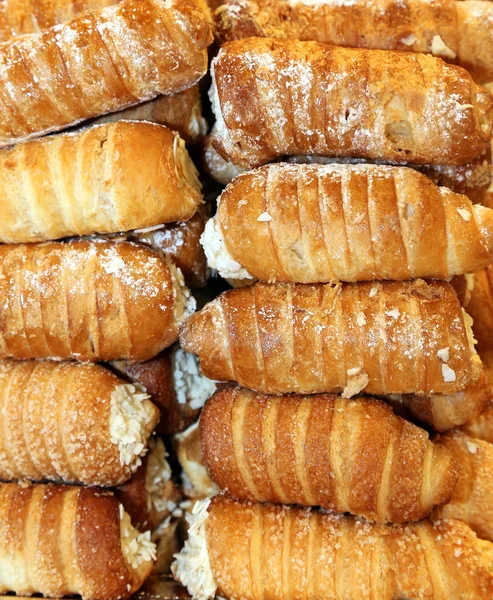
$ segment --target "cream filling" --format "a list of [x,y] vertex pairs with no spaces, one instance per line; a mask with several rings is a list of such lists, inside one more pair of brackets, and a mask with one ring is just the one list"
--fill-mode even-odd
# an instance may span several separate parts
[[200,192],[202,188],[199,178],[198,170],[192,160],[186,148],[185,141],[177,134],[175,134],[173,145],[173,153],[176,165],[176,172],[177,176],[180,180],[185,179],[186,183],[195,189]]
[[173,372],[174,387],[178,403],[181,404],[187,404],[194,410],[202,408],[205,403],[216,390],[216,383],[202,374],[198,357],[179,348],[173,351],[171,356]]
[[222,277],[226,279],[254,279],[252,275],[239,263],[235,261],[228,251],[224,242],[224,238],[219,223],[215,218],[210,218],[206,224],[204,231],[201,236],[200,241],[204,249],[209,267],[217,270]]
[[214,133],[223,139],[228,139],[228,131],[224,119],[220,103],[218,91],[215,78],[215,63],[219,58],[221,54],[221,50],[218,55],[212,61],[210,71],[212,84],[209,93],[209,97],[215,118]]
[[471,316],[461,307],[465,327],[468,344],[471,352],[471,359],[473,367],[473,377],[476,378],[480,375],[479,374],[482,369],[482,362],[480,357],[476,350],[475,345],[477,341],[474,337],[473,328],[473,320]]
[[153,412],[151,411],[152,405],[148,400],[151,396],[142,392],[135,386],[131,384],[124,384],[116,387],[111,396],[110,421],[110,430],[111,442],[118,446],[120,454],[120,463],[125,466],[132,463],[135,468],[142,464],[141,457],[146,453],[146,446],[149,435],[146,429],[152,420]]
[[214,597],[217,589],[210,564],[207,547],[206,530],[205,526],[208,515],[208,510],[210,503],[210,498],[196,502],[191,513],[186,515],[186,519],[189,525],[188,537],[181,552],[174,555],[175,560],[172,566],[172,573],[187,589],[195,600],[207,600]]
[[155,561],[157,557],[156,552],[156,546],[151,540],[151,532],[140,533],[131,523],[130,517],[124,510],[121,503],[119,507],[120,513],[120,523],[121,545],[123,556],[128,566],[135,570],[139,568],[144,562]]
[[150,452],[147,461],[147,467],[145,483],[145,487],[148,495],[149,508],[161,512],[166,512],[169,507],[169,500],[165,495],[165,488],[171,477],[171,467],[166,459],[167,455],[162,438],[152,438],[150,444]]
[[165,257],[171,276],[174,300],[174,312],[175,320],[178,326],[184,323],[189,316],[195,312],[196,308],[196,302],[188,287],[186,286],[182,272],[172,261],[169,257]]

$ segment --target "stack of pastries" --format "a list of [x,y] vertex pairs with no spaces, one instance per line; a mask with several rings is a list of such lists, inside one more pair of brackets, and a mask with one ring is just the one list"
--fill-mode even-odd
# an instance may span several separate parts
[[[289,2],[269,0],[229,0],[215,10],[216,35],[221,46],[211,65],[211,101],[216,122],[204,145],[204,162],[210,174],[227,185],[201,238],[209,265],[233,286],[188,319],[179,332],[182,349],[198,356],[205,376],[223,383],[204,406],[199,425],[204,462],[221,494],[195,504],[189,520],[188,537],[171,570],[197,600],[219,596],[231,599],[329,598],[334,599],[490,599],[493,595],[492,447],[473,430],[487,429],[492,395],[486,349],[481,343],[478,354],[471,316],[479,290],[471,285],[484,273],[493,280],[493,211],[476,200],[483,199],[490,179],[489,153],[493,126],[493,97],[485,88],[493,63],[481,40],[493,41],[486,2],[364,1]],[[491,315],[475,322],[492,343],[493,326],[484,324]],[[479,164],[487,176],[479,183]]]
[[207,276],[205,256],[198,241],[207,220],[199,176],[184,143],[195,144],[205,133],[198,83],[208,69],[207,47],[213,41],[208,19],[196,3],[186,0],[68,0],[23,2],[10,0],[0,8],[0,216],[0,593],[57,597],[78,595],[85,599],[115,600],[129,597],[140,588],[155,566],[158,555],[153,533],[178,505],[182,495],[173,480],[164,441],[153,432],[169,435],[183,430],[195,418],[203,391],[188,389],[195,372],[186,371],[190,359],[198,376],[195,360],[174,347],[180,327],[196,307],[190,288],[204,287]]

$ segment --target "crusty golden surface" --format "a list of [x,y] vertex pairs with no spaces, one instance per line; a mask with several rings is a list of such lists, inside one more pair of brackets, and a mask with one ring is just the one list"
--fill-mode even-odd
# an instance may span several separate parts
[[[343,284],[333,285],[258,284],[225,292],[190,318],[180,332],[181,343],[185,350],[199,355],[203,374],[211,379],[236,381],[241,385],[265,393],[312,393],[342,391],[347,398],[362,391],[373,394],[408,393],[453,393],[464,388],[479,375],[468,342],[460,305],[452,286],[443,282],[425,283],[422,279],[412,282]],[[450,353],[439,352],[448,348]]]
[[471,292],[471,298],[467,309],[473,319],[474,323],[473,327],[475,337],[478,342],[478,347],[480,351],[493,351],[493,264],[492,264],[474,274],[474,286]]
[[493,445],[483,440],[474,439],[461,432],[456,431],[440,436],[439,440],[453,455],[459,467],[459,478],[450,500],[446,505],[436,508],[433,513],[433,518],[458,519],[468,524],[480,538],[493,541]]
[[139,122],[118,122],[88,128],[73,133],[56,135],[18,145],[11,149],[0,150],[0,241],[8,243],[32,242],[95,233],[110,233],[155,226],[159,224],[188,219],[193,216],[202,200],[197,174],[182,140],[168,128],[154,124]]
[[136,360],[148,360],[174,342],[178,336],[172,278],[168,265],[158,254],[145,247],[130,243],[82,242],[0,246],[0,358],[70,358],[94,361],[126,358]]
[[301,0],[228,0],[215,14],[217,34],[223,42],[252,36],[309,40],[343,46],[430,53],[465,67],[472,73],[478,83],[493,82],[493,61],[492,57],[493,39],[491,28],[493,21],[493,5],[480,1],[456,2],[452,0],[354,0],[342,3],[338,0],[325,0],[321,3],[305,2]]
[[146,561],[136,570],[127,565],[122,551],[120,525],[119,508],[117,500],[106,492],[76,487],[42,485],[24,486],[0,483],[0,554],[2,565],[0,572],[0,593],[14,591],[19,595],[43,594],[48,597],[58,597],[80,594],[84,600],[107,600],[127,598],[140,587],[149,574],[153,564],[151,560]]
[[205,74],[207,67],[207,47],[213,39],[204,13],[190,0],[122,0],[119,4],[81,15],[72,20],[37,33],[18,37],[0,46],[0,146],[4,146],[64,128],[90,118],[116,111],[163,94],[175,93],[193,85]]
[[493,262],[493,210],[471,203],[467,197],[436,186],[423,175],[411,169],[373,165],[299,165],[275,164],[242,174],[235,179],[221,195],[216,218],[228,253],[254,277],[266,281],[283,281],[303,283],[376,280],[402,280],[418,278],[448,279],[454,275],[473,272]]
[[493,97],[474,83],[467,71],[429,55],[327,46],[316,42],[250,38],[225,44],[213,62],[213,84],[212,93],[217,130],[212,143],[224,158],[238,165],[252,168],[286,155],[344,156],[422,164],[463,165],[487,152],[493,124]]
[[[127,464],[123,464],[116,440],[112,440],[111,417],[112,400],[116,392],[125,382],[98,365],[44,361],[24,361],[2,360],[0,364],[0,412],[2,416],[0,442],[0,480],[28,479],[35,481],[51,480],[102,486],[115,486],[129,479],[140,463],[138,454]],[[143,440],[146,444],[159,418],[159,410],[148,400],[143,400],[149,415],[149,422],[145,427]]]
[[[327,598],[338,600],[425,598],[429,600],[490,600],[493,594],[493,575],[482,562],[482,548],[474,533],[465,523],[453,520],[432,524],[428,521],[410,525],[372,525],[350,517],[303,509],[260,504],[243,504],[220,497],[212,501],[206,523],[207,546],[211,569],[218,587],[218,594],[229,599],[259,600],[265,598],[303,597],[308,599]],[[490,549],[491,544],[484,542],[484,552]]]
[[450,453],[441,446],[432,444],[426,432],[394,414],[391,408],[380,401],[364,398],[348,400],[332,395],[296,396],[266,396],[236,387],[228,387],[215,393],[202,410],[200,421],[201,440],[207,467],[218,486],[237,499],[309,506],[319,506],[342,513],[347,512],[380,522],[407,522],[424,518],[434,505],[445,503],[449,500],[457,478],[457,470]]
[[[463,425],[460,429],[473,438],[478,438],[493,443],[493,407],[490,407],[479,415],[474,418]],[[488,378],[488,387],[490,396],[493,396],[493,350],[481,350],[481,356],[486,374]]]

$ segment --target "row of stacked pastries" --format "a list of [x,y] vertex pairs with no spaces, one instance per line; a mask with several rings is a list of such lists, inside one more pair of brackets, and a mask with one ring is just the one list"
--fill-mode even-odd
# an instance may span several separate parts
[[[489,187],[493,99],[482,87],[491,73],[489,2],[324,2],[321,7],[293,2],[228,2],[216,9],[213,27],[223,46],[213,64],[211,98],[217,124],[204,146],[205,167],[222,182],[248,169],[293,155],[295,164],[270,165],[239,175],[223,193],[217,214],[201,236],[210,266],[241,289],[225,292],[193,317],[194,301],[187,287],[203,286],[207,277],[203,250],[197,244],[207,218],[197,174],[182,140],[163,123],[192,143],[205,134],[197,81],[206,73],[210,16],[188,2],[92,0],[84,5],[59,0],[55,3],[33,2],[29,19],[18,18],[27,7],[8,2],[0,21],[5,37],[29,32],[0,47],[2,55],[2,145],[20,144],[0,152],[2,198],[0,298],[1,401],[5,435],[0,450],[0,478],[114,487],[114,495],[88,487],[2,484],[5,563],[0,578],[1,590],[48,595],[80,594],[85,598],[121,598],[134,592],[149,574],[157,552],[145,530],[156,529],[168,554],[180,497],[155,428],[167,436],[194,425],[174,438],[189,497],[227,493],[194,505],[189,538],[174,567],[174,574],[200,599],[219,593],[229,598],[282,598],[287,594],[347,598],[491,598],[493,587],[491,544],[491,527],[488,502],[491,455],[488,439],[491,390],[474,345],[467,308],[488,339],[487,305],[476,288],[457,295],[447,278],[462,292],[463,275],[489,267],[493,251],[492,211],[476,203]],[[28,140],[96,117],[94,126],[33,141]],[[217,385],[209,379],[238,382],[213,394],[197,427],[197,412]],[[437,58],[408,52],[427,52],[470,68],[475,78]],[[190,354],[173,348],[180,329],[183,349],[199,355],[205,379]],[[56,559],[70,546],[76,568]],[[375,36],[350,33],[348,22],[361,31],[362,21]],[[416,420],[443,434],[437,438],[406,419]],[[329,47],[318,42],[371,47],[367,50]],[[478,348],[487,368],[487,344]]]
[[[199,422],[204,462],[223,494],[194,506],[187,542],[173,565],[174,574],[198,600],[218,595],[228,598],[490,598],[493,594],[491,505],[492,448],[488,438],[492,393],[487,343],[476,346],[469,306],[480,338],[492,339],[491,290],[485,278],[493,259],[491,209],[471,202],[486,201],[491,175],[492,98],[483,85],[493,80],[487,49],[493,38],[492,6],[486,2],[287,2],[230,0],[215,10],[216,33],[223,46],[212,63],[210,96],[216,123],[204,147],[204,163],[211,176],[228,185],[219,198],[216,215],[207,222],[202,241],[209,264],[237,289],[225,292],[187,320],[180,332],[181,347],[198,355],[206,377],[235,384],[220,388],[205,405]],[[448,63],[469,67],[471,74]]]

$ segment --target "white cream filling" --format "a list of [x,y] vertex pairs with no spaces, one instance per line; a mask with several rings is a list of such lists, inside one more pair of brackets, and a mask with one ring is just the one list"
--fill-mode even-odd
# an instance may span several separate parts
[[175,560],[172,566],[172,573],[187,589],[195,600],[207,600],[214,597],[217,589],[210,564],[207,546],[206,530],[205,526],[208,515],[208,510],[210,503],[210,498],[196,502],[191,513],[187,514],[186,519],[189,525],[188,537],[181,552],[175,555]]
[[165,257],[166,262],[170,271],[172,282],[174,301],[174,314],[177,325],[179,326],[186,321],[190,315],[194,313],[196,309],[196,302],[188,287],[186,286],[182,272],[172,261],[169,257]]
[[473,320],[471,316],[461,307],[465,327],[467,338],[468,344],[473,358],[477,353],[475,346],[476,343],[477,345],[477,341],[474,337],[473,328],[472,330],[473,324]]
[[220,51],[218,55],[212,60],[210,71],[212,84],[209,93],[209,97],[215,118],[214,133],[223,139],[228,139],[228,131],[224,119],[220,103],[218,91],[215,78],[215,63],[221,55],[222,51]]
[[120,453],[120,463],[125,466],[132,463],[135,468],[142,464],[141,457],[146,453],[146,445],[149,435],[146,430],[147,426],[151,422],[153,413],[151,410],[152,404],[146,401],[151,397],[149,395],[140,391],[133,384],[124,384],[116,387],[111,396],[110,421],[110,430],[111,442],[117,445]]
[[215,218],[210,218],[206,224],[204,231],[201,236],[200,241],[204,249],[209,267],[217,270],[222,277],[226,279],[254,279],[252,275],[239,263],[233,259],[226,247],[220,226]]
[[179,348],[173,351],[171,356],[173,372],[174,387],[178,403],[181,404],[187,404],[194,410],[202,408],[205,403],[216,390],[216,383],[202,374],[198,357]]
[[156,546],[151,540],[151,532],[140,533],[131,523],[130,517],[124,510],[122,505],[119,506],[120,514],[120,527],[122,552],[126,562],[132,569],[136,570],[145,562],[156,560]]
[[147,461],[147,467],[145,485],[151,510],[152,508],[158,512],[166,512],[169,507],[169,499],[165,497],[165,488],[171,477],[171,468],[167,460],[167,453],[161,438],[153,438],[150,442],[150,452]]

